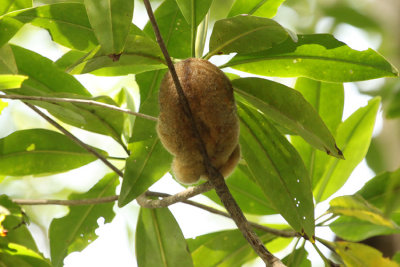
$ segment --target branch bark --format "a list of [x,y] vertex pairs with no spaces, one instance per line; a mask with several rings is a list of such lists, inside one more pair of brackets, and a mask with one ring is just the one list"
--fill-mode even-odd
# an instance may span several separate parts
[[[219,215],[232,219],[228,213],[219,210],[200,203],[195,202],[187,199],[210,190],[214,187],[208,182],[197,186],[188,188],[185,190],[174,195],[170,195],[165,193],[148,191],[142,196],[142,201],[140,201],[138,197],[137,201],[140,206],[147,208],[160,208],[175,204],[179,202],[187,204],[207,211]],[[117,201],[119,196],[117,195],[91,199],[68,200],[46,199],[12,199],[13,202],[19,205],[61,205],[68,206],[89,205],[107,203]],[[254,222],[248,222],[252,227],[277,236],[289,238],[296,237],[300,237],[300,235],[294,231],[286,230],[280,230],[264,226]],[[147,195],[149,197],[162,197],[162,200],[146,199]]]
[[121,170],[120,170],[115,166],[111,163],[102,155],[93,148],[80,140],[67,130],[58,123],[41,111],[38,108],[31,104],[24,102],[24,103],[43,118],[60,131],[69,138],[99,159],[100,160],[113,171],[118,175],[123,178],[123,174]]
[[286,266],[281,261],[268,251],[261,241],[251,228],[243,213],[231,194],[225,182],[224,178],[218,170],[212,165],[207,153],[206,148],[197,128],[196,124],[187,99],[184,93],[170,56],[161,35],[151,7],[149,0],[143,0],[158,43],[162,51],[176,88],[179,97],[179,101],[183,108],[183,109],[191,124],[192,129],[199,143],[199,151],[201,152],[209,180],[214,187],[218,196],[243,235],[255,251],[265,263],[268,266]]
[[68,98],[48,97],[36,96],[12,95],[0,95],[0,98],[6,99],[23,100],[28,100],[48,102],[58,102],[75,103],[84,104],[102,107],[108,109],[125,113],[146,119],[154,121],[155,121],[159,120],[155,117],[148,115],[131,111],[132,110],[125,109],[112,105],[91,100],[80,99]]

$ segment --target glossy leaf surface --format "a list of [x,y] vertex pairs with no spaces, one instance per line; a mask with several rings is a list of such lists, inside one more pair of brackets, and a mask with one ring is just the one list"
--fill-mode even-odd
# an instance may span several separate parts
[[22,75],[1,75],[0,73],[0,90],[10,89],[19,88],[21,87],[21,84],[29,77]]
[[[175,0],[166,0],[154,11],[155,18],[159,26],[160,32],[167,47],[169,53],[171,57],[178,58],[182,58],[182,59],[191,57],[191,28],[185,19],[180,10]],[[150,36],[155,40],[155,37],[152,26],[149,22],[144,28],[144,32]]]
[[98,43],[92,28],[89,22],[84,5],[80,3],[55,3],[55,4],[39,6],[32,8],[11,13],[7,16],[23,23],[30,23],[36,26],[47,29],[50,33],[54,41],[68,48],[85,51],[89,51],[95,47]]
[[157,44],[137,27],[132,24],[131,29],[126,41],[122,54],[112,56],[107,51],[100,47],[98,47],[86,55],[69,68],[68,71],[72,74],[90,73],[103,76],[119,76],[144,72],[155,69],[166,68],[162,54]]
[[[341,122],[344,104],[344,91],[343,84],[335,83],[327,83],[304,78],[297,78],[295,89],[298,90],[311,105],[319,115],[332,134],[335,135],[337,128]],[[303,138],[293,135],[290,138],[292,144],[300,154],[310,174],[313,188],[314,188],[320,179],[330,158],[327,154],[321,151],[318,151],[305,142]]]
[[177,222],[168,208],[151,209],[141,208],[136,231],[136,250],[138,265],[142,267],[166,266],[176,266],[189,267],[194,266],[188,250],[186,242]]
[[[50,246],[51,258],[53,266],[58,267],[62,267],[64,258],[70,253],[74,251],[81,251],[91,242],[97,238],[95,231],[98,227],[97,221],[100,217],[104,218],[105,223],[109,223],[114,218],[115,214],[113,210],[114,202],[86,205],[71,206],[69,214],[61,218],[54,219],[51,224],[49,230]],[[98,198],[115,195],[116,186],[117,186],[119,182],[117,176],[114,174],[108,174],[103,178],[87,192],[82,194],[73,194],[68,198],[72,200]]]
[[337,40],[330,35],[326,34],[316,34],[312,35],[298,35],[298,42],[294,42],[290,37],[282,43],[264,51],[243,55],[237,55],[222,67],[231,67],[238,70],[255,74],[267,76],[290,77],[306,77],[317,80],[332,82],[345,82],[367,80],[382,77],[394,77],[398,76],[398,71],[379,54],[371,49],[363,51],[357,51],[352,49],[345,44]]
[[133,16],[134,2],[133,0],[84,0],[84,2],[90,23],[99,42],[106,54],[118,54],[122,52],[129,32]]
[[210,38],[209,50],[210,55],[221,54],[227,54],[235,52],[239,54],[256,52],[268,49],[284,41],[288,36],[286,30],[279,24],[273,20],[254,16],[237,16],[235,17],[220,20],[215,23],[212,34]]
[[227,17],[232,17],[238,15],[245,14],[264,17],[271,18],[275,16],[279,7],[285,0],[236,0],[233,5]]
[[[248,261],[255,258],[256,255],[239,230],[226,230],[223,231],[211,233],[199,236],[193,239],[189,239],[187,240],[193,260],[194,266],[199,267],[210,267],[214,266],[225,267],[240,267]],[[258,231],[257,233],[263,243],[267,243],[275,239],[275,236],[267,233],[260,232]]]
[[269,118],[284,127],[302,136],[304,139],[315,147],[339,158],[342,158],[342,153],[336,146],[335,141],[332,135],[313,107],[309,104],[299,92],[281,84],[264,79],[258,78],[244,78],[232,80],[232,84],[235,88],[235,92],[246,100],[246,102],[260,110]]
[[260,114],[244,106],[239,104],[238,111],[241,123],[241,127],[240,142],[242,150],[242,156],[246,161],[250,170],[254,177],[256,182],[264,192],[265,196],[274,207],[287,221],[297,232],[304,233],[310,237],[314,236],[314,209],[310,183],[308,174],[299,155],[286,139]]
[[283,259],[282,262],[288,266],[305,267],[311,267],[311,263],[307,258],[308,254],[306,250],[305,251],[304,247],[295,250]]
[[18,72],[18,68],[17,68],[13,53],[11,49],[10,45],[5,45],[1,46],[0,44],[0,75],[3,74],[17,74]]
[[[272,208],[273,206],[265,196],[262,190],[256,183],[254,178],[246,165],[238,165],[235,170],[233,174],[229,176],[229,179],[226,179],[226,183],[228,186],[230,191],[240,207],[244,213],[255,214],[259,215],[276,214],[277,212]],[[202,194],[204,194],[215,202],[222,206],[222,204],[219,198],[213,190]]]
[[374,236],[385,235],[400,233],[400,229],[376,224],[369,221],[357,219],[356,217],[342,216],[336,220],[329,225],[330,229],[338,236],[344,239],[349,241],[358,242]]
[[[118,206],[123,206],[125,205],[147,190],[150,186],[165,175],[170,169],[172,157],[164,148],[160,141],[156,132],[156,122],[137,117],[135,120],[129,147],[131,155],[127,161]],[[159,71],[152,71],[154,72],[145,73],[136,78],[140,88],[141,98],[145,99],[141,104],[139,111],[140,112],[154,116],[158,116],[158,88],[163,74]]]
[[203,19],[208,11],[210,7],[213,0],[189,0],[191,1],[183,0],[176,0],[177,3],[182,13],[188,24],[192,27],[197,27]]
[[317,202],[324,200],[341,188],[348,178],[354,169],[361,161],[365,156],[367,152],[371,138],[380,101],[379,97],[369,101],[368,105],[359,109],[355,112],[344,122],[340,125],[337,131],[337,136],[336,140],[339,148],[341,148],[346,158],[345,160],[341,160],[334,158],[330,159],[322,176],[314,191]]
[[38,253],[18,244],[13,243],[9,243],[7,248],[0,247],[0,262],[3,266],[12,267],[33,267],[31,266],[40,267],[51,267],[51,264]]
[[40,175],[64,172],[73,169],[83,166],[97,159],[97,158],[67,137],[57,132],[43,129],[30,129],[15,132],[1,139],[0,140],[0,175],[20,176],[27,175]]
[[393,267],[397,267],[400,265],[387,258],[384,258],[381,252],[373,248],[366,245],[362,244],[347,242],[335,242],[335,250],[343,260],[346,266],[354,266],[373,267],[378,266]]
[[363,220],[368,221],[377,225],[388,227],[394,229],[399,228],[394,222],[389,219],[385,217],[381,211],[375,207],[371,205],[360,196],[340,196],[330,201],[330,207],[328,211],[334,214],[338,215],[342,215],[354,217]]
[[32,6],[32,0],[2,0],[0,8],[0,15],[2,15],[16,10],[28,8]]
[[72,76],[63,72],[59,68],[55,67],[52,61],[34,52],[18,46],[12,46],[12,50],[14,54],[16,63],[20,74],[24,74],[30,77],[23,83],[23,87],[30,89],[34,89],[43,93],[59,92],[76,94],[84,96],[91,96],[89,92]]

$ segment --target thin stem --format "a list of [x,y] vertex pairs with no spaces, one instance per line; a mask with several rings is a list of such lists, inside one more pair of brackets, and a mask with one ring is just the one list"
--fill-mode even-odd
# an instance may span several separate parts
[[[187,199],[212,189],[211,183],[206,183],[195,187],[189,188],[175,195],[171,195],[159,192],[146,191],[145,196],[156,197],[161,197],[164,199],[158,200],[154,200],[142,202],[138,200],[139,205],[148,208],[160,208],[175,204],[179,202],[187,204],[227,218],[231,218],[228,213],[216,209]],[[47,199],[12,199],[13,202],[19,205],[59,205],[70,206],[87,205],[107,203],[117,201],[119,197],[118,195],[92,199],[67,200]],[[277,236],[289,238],[295,237],[299,237],[299,234],[293,231],[283,230],[279,230],[272,228],[253,222],[248,223],[254,228]]]
[[119,196],[115,195],[114,196],[110,196],[106,197],[91,199],[67,200],[45,199],[39,199],[35,200],[29,199],[14,199],[11,201],[19,205],[58,205],[71,206],[86,205],[99,204],[113,202],[117,201]]
[[[258,224],[254,222],[249,222],[250,225],[254,228],[273,234],[277,236],[290,238],[298,236],[300,236],[297,232],[293,231],[285,230],[279,230]],[[223,216],[227,218],[231,218],[231,216],[227,213],[200,203],[195,202],[190,200],[180,200],[179,202],[194,206],[201,209],[208,211],[215,214]],[[168,197],[174,197],[170,195],[163,193],[148,191],[145,194],[145,196],[156,197],[163,197],[164,199]],[[154,202],[150,205],[144,207],[151,208],[158,208],[165,207],[165,206],[160,203],[162,202],[157,202],[163,200],[148,200],[152,202]],[[162,205],[158,206],[160,204]]]
[[92,154],[100,160],[118,175],[123,178],[123,173],[119,169],[109,162],[106,158],[93,148],[80,140],[67,130],[58,123],[41,111],[36,107],[31,104],[27,103],[24,103],[33,110],[52,125],[56,128],[73,141]]
[[161,193],[157,193],[157,196],[161,196],[164,198],[160,200],[154,200],[148,199],[144,196],[151,196],[152,193],[155,194],[155,192],[147,192],[140,196],[136,199],[139,205],[148,208],[160,208],[169,206],[178,202],[181,202],[196,195],[209,191],[214,187],[212,185],[209,181],[200,185],[194,187],[190,187],[185,190],[174,195],[170,195]]
[[234,199],[229,190],[222,175],[211,163],[204,143],[200,135],[187,99],[184,93],[177,74],[161,35],[151,7],[149,0],[143,0],[158,43],[163,53],[176,88],[180,103],[188,119],[189,119],[192,130],[198,142],[198,148],[202,156],[204,165],[209,179],[221,201],[235,222],[237,226],[254,250],[266,264],[268,266],[284,266],[282,262],[267,250],[262,242],[254,232],[251,227],[240,208]]
[[0,98],[8,99],[23,100],[30,100],[48,102],[56,102],[77,103],[84,104],[102,107],[108,109],[125,113],[146,119],[154,121],[158,120],[156,117],[131,111],[132,110],[125,109],[112,105],[91,100],[81,99],[67,98],[49,97],[35,96],[13,95],[0,95]]
[[191,2],[192,7],[191,12],[192,10],[191,19],[191,57],[195,57],[196,55],[196,37],[197,33],[196,20],[195,3],[195,1],[194,0],[190,0]]

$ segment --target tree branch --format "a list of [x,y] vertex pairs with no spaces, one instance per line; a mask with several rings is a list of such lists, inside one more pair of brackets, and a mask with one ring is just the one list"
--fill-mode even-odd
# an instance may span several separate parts
[[123,174],[121,170],[120,170],[112,164],[102,155],[93,148],[80,140],[67,130],[58,123],[41,111],[36,107],[31,104],[24,102],[24,103],[38,114],[56,128],[69,138],[99,159],[100,160],[118,175],[123,178]]
[[178,202],[182,202],[196,195],[209,191],[214,187],[212,185],[209,181],[200,185],[194,187],[190,187],[185,190],[178,193],[174,195],[160,193],[156,196],[161,196],[164,198],[160,200],[147,199],[146,196],[151,196],[152,192],[148,191],[143,194],[136,199],[139,205],[143,207],[150,208],[157,208],[166,207],[170,205],[174,204]]
[[30,100],[48,102],[58,102],[75,103],[84,104],[106,108],[112,110],[121,112],[125,113],[146,119],[154,121],[155,121],[159,120],[155,117],[148,115],[131,111],[132,110],[125,109],[112,105],[91,100],[67,98],[49,97],[35,96],[13,95],[0,95],[0,98],[6,99],[23,100]]
[[[224,217],[232,219],[229,214],[206,205],[195,202],[187,199],[212,189],[212,185],[208,182],[197,186],[188,188],[185,190],[174,195],[170,195],[165,193],[148,191],[142,197],[142,202],[137,197],[137,201],[140,206],[147,208],[160,208],[175,204],[178,202],[184,203]],[[91,199],[68,200],[46,199],[39,199],[35,200],[31,199],[12,199],[13,202],[19,205],[62,205],[67,206],[90,205],[107,203],[117,201],[120,196],[117,195]],[[264,226],[254,222],[248,222],[252,227],[277,236],[290,238],[295,237],[300,237],[300,235],[294,231],[284,230],[280,230]],[[156,197],[161,197],[164,199],[158,200],[154,200],[146,199],[145,196]]]
[[66,200],[48,199],[39,199],[35,200],[29,199],[14,199],[11,201],[19,205],[58,205],[71,206],[86,205],[99,204],[112,202],[117,201],[119,196],[115,195],[114,196],[110,196],[106,197],[91,199]]
[[[276,235],[276,236],[292,238],[293,237],[301,237],[297,232],[288,230],[280,230],[264,226],[253,222],[248,223],[254,228]],[[157,192],[147,191],[144,196],[157,197],[163,197],[162,200],[147,200],[145,208],[158,208],[165,207],[165,205],[161,204],[161,201],[168,197],[173,197],[176,195],[172,195]],[[216,214],[232,219],[230,215],[227,213],[200,203],[185,199],[178,201],[210,212]],[[147,206],[150,201],[151,204]],[[171,203],[173,204],[177,202]]]
[[179,96],[179,101],[182,106],[184,111],[190,122],[193,131],[199,143],[199,150],[202,155],[205,168],[207,172],[209,180],[214,187],[218,196],[227,210],[246,239],[267,266],[284,266],[282,262],[267,250],[261,241],[251,228],[243,213],[231,194],[225,182],[224,178],[218,170],[212,165],[206,150],[205,145],[201,137],[197,127],[187,99],[184,93],[170,56],[161,35],[151,7],[149,0],[143,0],[158,43],[162,51],[166,61]]

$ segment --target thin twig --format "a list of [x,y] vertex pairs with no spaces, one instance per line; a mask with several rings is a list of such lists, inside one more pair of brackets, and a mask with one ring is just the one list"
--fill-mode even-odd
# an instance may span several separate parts
[[30,100],[48,102],[58,102],[75,103],[84,104],[106,108],[112,110],[121,112],[125,113],[146,119],[154,121],[155,121],[159,120],[157,118],[152,116],[140,113],[134,112],[128,109],[124,109],[113,105],[99,102],[92,100],[81,99],[67,98],[50,97],[36,96],[13,95],[0,95],[0,98],[6,99],[23,100]]
[[[295,237],[301,237],[297,232],[288,230],[280,230],[272,228],[249,221],[249,224],[254,228],[273,234],[277,236],[290,238]],[[223,216],[227,218],[231,218],[231,216],[227,213],[211,207],[187,199],[185,200],[180,200],[180,202],[197,207],[215,214]],[[166,198],[176,196],[174,195],[170,195],[165,193],[161,193],[157,192],[148,191],[144,194],[147,196],[156,197],[163,197],[164,199],[160,200],[151,200],[151,206],[146,206],[144,207],[158,208],[165,207],[161,201],[164,200]],[[150,202],[146,202],[146,204],[148,203]],[[159,206],[157,205],[162,204]]]
[[[147,191],[144,195],[154,197],[161,197],[164,199],[158,200],[153,200],[142,202],[138,201],[139,205],[148,208],[160,208],[175,204],[179,202],[187,204],[227,218],[231,218],[228,213],[216,209],[187,199],[212,189],[211,183],[205,183],[195,187],[189,188],[177,194],[173,195],[157,192]],[[87,205],[108,203],[117,201],[120,196],[117,195],[99,198],[89,199],[69,200],[47,199],[12,199],[13,202],[19,205],[59,205],[70,206]],[[290,238],[295,237],[299,237],[299,234],[294,231],[280,230],[272,228],[253,222],[248,223],[254,228],[277,236]]]
[[69,138],[100,160],[118,175],[123,178],[123,173],[119,169],[109,162],[106,158],[93,148],[80,140],[58,123],[41,111],[36,107],[31,104],[25,102],[25,104],[33,110],[52,125],[60,131]]
[[114,196],[110,196],[106,197],[90,199],[66,200],[48,199],[39,199],[35,200],[29,199],[13,199],[12,201],[17,204],[20,205],[58,205],[71,206],[86,205],[99,204],[113,202],[117,201],[119,196],[115,195]]
[[212,165],[206,150],[206,148],[196,125],[195,120],[186,97],[184,93],[170,56],[163,40],[153,13],[149,0],[143,0],[158,43],[162,51],[179,96],[179,101],[184,111],[190,122],[191,127],[199,145],[199,150],[202,155],[205,168],[209,179],[215,189],[217,194],[227,210],[246,239],[255,251],[266,264],[268,266],[284,266],[282,262],[267,250],[262,242],[251,228],[243,213],[231,194],[220,172]]
[[174,195],[171,195],[160,193],[156,196],[162,196],[164,199],[158,200],[147,199],[145,196],[150,196],[155,192],[146,192],[140,196],[136,199],[139,205],[148,208],[160,208],[169,206],[178,202],[181,202],[196,195],[209,191],[214,187],[212,185],[209,181],[200,185],[194,187],[190,187],[185,190],[178,193]]

